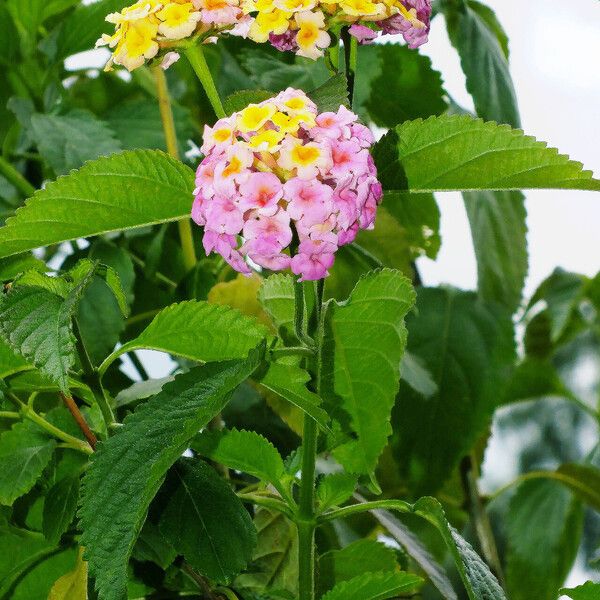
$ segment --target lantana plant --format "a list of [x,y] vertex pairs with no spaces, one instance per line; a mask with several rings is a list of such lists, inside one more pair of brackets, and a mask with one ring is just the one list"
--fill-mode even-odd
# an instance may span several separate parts
[[[527,267],[526,210],[521,189],[600,190],[600,181],[576,162],[522,132],[509,70],[506,35],[490,8],[476,1],[372,0],[165,0],[36,3],[9,0],[0,6],[0,25],[20,40],[0,36],[0,142],[0,275],[4,284],[0,304],[0,600],[106,600],[194,598],[209,600],[384,600],[402,598],[500,600],[598,599],[598,583],[560,591],[577,556],[588,560],[599,541],[598,392],[572,383],[582,364],[597,364],[600,324],[600,279],[556,270],[525,303],[522,296]],[[463,191],[480,276],[477,291],[425,286],[418,271],[421,257],[435,258],[440,246],[440,215],[434,194]],[[432,15],[444,20],[458,52],[478,117],[451,101],[429,59],[417,51],[428,37]],[[512,444],[527,420],[517,478],[484,495],[479,479],[486,449],[501,446],[505,430]],[[66,70],[64,59],[90,48],[97,37],[111,51],[107,70]],[[368,44],[380,33],[402,33],[406,44]]]

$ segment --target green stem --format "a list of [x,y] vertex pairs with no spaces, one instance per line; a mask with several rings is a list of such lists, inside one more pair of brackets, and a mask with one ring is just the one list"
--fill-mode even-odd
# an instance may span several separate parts
[[35,193],[36,189],[16,170],[14,166],[5,159],[0,156],[0,174],[4,176],[9,182],[23,194],[26,198],[31,196]]
[[20,418],[20,414],[18,412],[8,411],[0,411],[0,418],[7,419],[17,420]]
[[[180,159],[179,155],[176,130],[174,120],[171,102],[164,70],[160,67],[155,67],[153,70],[156,86],[158,100],[162,124],[168,153],[174,158],[178,160]],[[183,253],[184,265],[188,271],[194,268],[197,261],[195,250],[191,225],[189,216],[178,221],[178,229]]]
[[142,381],[146,381],[150,379],[150,378],[144,366],[137,355],[135,351],[130,351],[128,355],[136,371],[142,380]]
[[293,519],[293,514],[288,504],[278,498],[267,496],[262,496],[258,494],[246,493],[238,492],[237,495],[242,501],[263,506],[266,508],[272,509],[285,514],[288,518]]
[[287,347],[275,348],[272,350],[270,352],[273,357],[292,356],[302,356],[308,358],[312,358],[314,355],[314,350],[303,346],[298,346],[296,347]]
[[332,76],[338,75],[339,69],[339,39],[331,31],[330,33],[331,41],[330,45],[327,49],[325,55],[325,61],[326,65]]
[[299,341],[303,343],[310,348],[314,347],[314,342],[307,332],[305,310],[306,304],[302,282],[294,281],[294,288],[295,299],[294,308],[295,312],[294,317],[294,322],[295,334]]
[[393,510],[404,513],[408,513],[412,512],[411,506],[407,503],[400,500],[384,500],[365,502],[348,506],[333,510],[323,514],[319,518],[319,524],[350,516],[361,513],[379,509],[386,510]]
[[343,26],[341,33],[341,38],[344,44],[345,68],[348,90],[349,102],[352,107],[353,102],[355,78],[357,63],[357,39],[349,33],[349,27]]
[[185,49],[184,52],[193,69],[198,77],[216,115],[219,119],[227,117],[209,68],[204,55],[203,49],[201,44],[196,44]]

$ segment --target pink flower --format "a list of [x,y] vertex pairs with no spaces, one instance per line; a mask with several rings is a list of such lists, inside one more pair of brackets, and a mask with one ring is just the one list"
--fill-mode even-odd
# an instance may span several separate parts
[[300,281],[319,280],[329,275],[328,269],[333,266],[335,259],[335,247],[328,243],[318,241],[306,240],[300,243],[297,254],[291,259],[291,269],[293,273],[300,276]]
[[346,140],[339,142],[333,142],[331,145],[331,153],[333,164],[330,172],[337,176],[342,177],[349,173],[354,173],[359,174],[365,172],[367,168],[367,159],[370,153],[365,149],[361,149],[360,145],[354,141],[350,140]]
[[357,39],[360,44],[369,44],[373,42],[377,37],[379,33],[364,25],[355,23],[349,27],[349,33]]
[[245,222],[243,229],[243,234],[246,239],[268,238],[274,240],[278,247],[278,251],[289,245],[293,236],[290,226],[290,216],[285,210],[281,209],[275,215],[271,216],[262,215],[256,212]]
[[323,184],[316,180],[305,180],[298,178],[293,178],[284,185],[284,196],[288,200],[287,211],[291,218],[297,221],[302,219],[304,224],[308,226],[325,221],[332,210],[331,201],[333,195],[333,191],[331,187]]
[[214,250],[223,257],[234,270],[247,275],[251,275],[251,270],[245,262],[242,256],[236,248],[237,241],[234,235],[220,234],[209,230],[205,230],[203,238],[203,246],[207,255]]
[[208,203],[206,203],[205,215],[207,224],[210,224],[210,228],[218,233],[223,233],[233,235],[238,234],[242,229],[244,225],[243,214],[238,205],[235,201],[229,198],[217,195]]
[[283,195],[283,186],[277,176],[272,173],[260,172],[250,174],[246,180],[240,185],[239,190],[241,196],[240,205],[243,210],[250,210],[255,209],[261,214],[271,216],[277,212],[278,208],[278,202]]
[[402,34],[409,47],[414,49],[422,45],[427,42],[430,28],[431,8],[431,0],[401,0],[412,16],[410,20],[400,13],[383,20],[379,24],[385,34]]
[[341,105],[337,112],[324,112],[317,116],[316,121],[316,126],[310,132],[312,139],[320,139],[324,138],[331,139],[348,138],[352,135],[350,125],[357,120],[357,116],[345,107]]

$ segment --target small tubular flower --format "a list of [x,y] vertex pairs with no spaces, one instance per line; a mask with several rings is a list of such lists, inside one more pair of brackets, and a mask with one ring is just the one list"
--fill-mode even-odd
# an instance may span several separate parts
[[369,149],[375,140],[368,128],[357,122],[357,116],[342,105],[336,112],[318,113],[317,106],[301,91],[289,88],[273,98],[257,104],[253,104],[205,129],[202,150],[205,156],[198,168],[191,215],[196,224],[204,227],[204,247],[207,252],[217,252],[238,272],[251,274],[250,263],[275,271],[289,269],[302,280],[320,279],[328,275],[338,248],[353,241],[359,230],[373,228],[377,207],[382,197],[382,190]]
[[254,20],[250,28],[248,38],[260,43],[268,41],[276,48],[282,51],[292,51],[301,56],[317,59],[331,43],[330,31],[339,37],[341,26],[349,26],[349,32],[362,44],[370,43],[381,34],[402,34],[410,48],[415,48],[427,42],[430,27],[431,9],[431,0],[245,0],[243,6],[245,12],[253,16]]
[[119,13],[111,13],[106,17],[106,21],[115,25],[115,33],[111,35],[104,34],[96,43],[96,47],[107,46],[114,51],[104,70],[111,70],[114,64],[121,65],[131,71],[160,54],[162,67],[166,69],[180,57],[172,48],[177,46],[176,42],[195,36],[200,36],[200,42],[214,39],[220,34],[242,35],[249,25],[250,17],[244,14],[239,0],[140,0],[134,4],[125,8]]

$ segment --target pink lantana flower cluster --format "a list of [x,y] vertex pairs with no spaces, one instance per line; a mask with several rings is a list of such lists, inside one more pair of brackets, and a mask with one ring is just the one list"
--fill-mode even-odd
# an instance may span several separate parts
[[369,149],[375,140],[369,129],[357,121],[357,116],[342,105],[336,112],[318,113],[316,105],[301,91],[289,88],[273,98],[257,104],[253,104],[205,129],[201,150],[205,156],[197,169],[192,216],[193,220],[204,228],[203,244],[207,253],[217,252],[238,272],[251,274],[250,263],[275,271],[290,269],[303,280],[316,280],[327,276],[338,248],[353,241],[359,230],[373,228],[377,207],[382,197],[382,190]]

